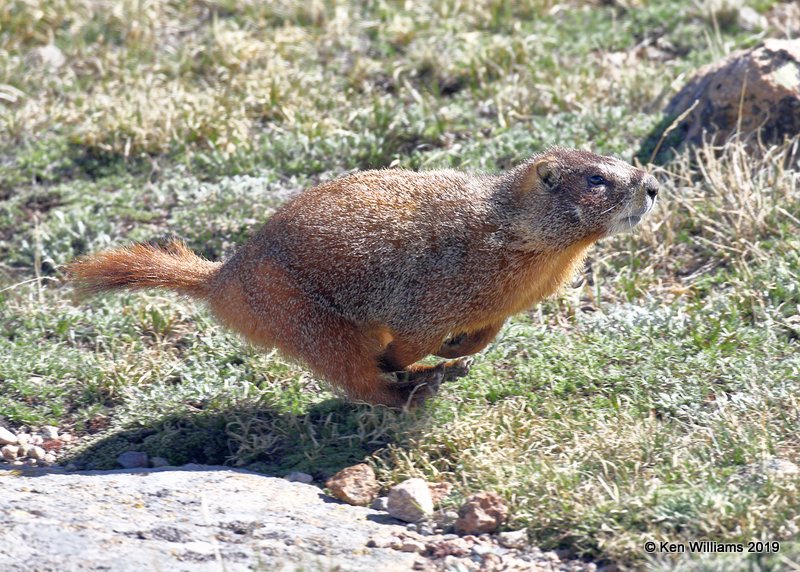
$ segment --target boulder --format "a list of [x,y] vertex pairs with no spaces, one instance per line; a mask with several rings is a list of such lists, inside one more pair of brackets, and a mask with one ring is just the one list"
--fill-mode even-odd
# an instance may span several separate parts
[[751,141],[756,141],[755,133],[763,143],[777,143],[800,133],[800,40],[786,40],[768,39],[759,47],[734,53],[720,61],[701,68],[689,82],[673,97],[664,110],[664,118],[648,137],[637,155],[642,162],[663,162],[686,146],[698,146],[705,138],[716,144],[721,144],[738,131],[741,137]]

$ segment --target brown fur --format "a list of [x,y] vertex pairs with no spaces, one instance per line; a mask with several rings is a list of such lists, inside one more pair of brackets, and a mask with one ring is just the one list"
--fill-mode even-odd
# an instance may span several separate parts
[[[310,189],[280,208],[253,238],[222,265],[203,260],[175,241],[165,247],[138,245],[88,256],[68,266],[73,279],[93,291],[127,287],[167,287],[204,300],[222,323],[262,347],[277,347],[287,355],[299,359],[355,399],[397,406],[419,401],[437,388],[440,381],[465,373],[466,365],[461,359],[432,367],[415,363],[430,354],[453,359],[479,351],[493,339],[506,319],[556,291],[581,265],[588,248],[602,236],[632,227],[653,206],[657,185],[652,177],[618,160],[581,151],[553,149],[500,176],[473,175],[454,171],[413,172],[398,170],[363,171]],[[588,182],[594,174],[605,178],[603,185]]]

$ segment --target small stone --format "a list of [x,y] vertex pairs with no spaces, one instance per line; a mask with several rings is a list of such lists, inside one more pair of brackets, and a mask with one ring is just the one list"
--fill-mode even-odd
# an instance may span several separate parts
[[290,482],[297,482],[305,484],[309,484],[313,482],[313,476],[307,473],[303,472],[296,471],[288,474],[283,478]]
[[508,517],[508,508],[501,497],[495,493],[487,492],[480,492],[467,498],[459,510],[459,517],[455,524],[456,533],[465,534],[478,534],[497,531]]
[[32,49],[26,57],[29,63],[51,70],[55,70],[66,64],[66,58],[64,54],[58,47],[53,44],[49,44],[38,47]]
[[374,500],[370,506],[373,510],[386,512],[388,509],[388,497],[379,497]]
[[44,442],[44,438],[40,435],[34,435],[30,437],[29,443],[32,445],[40,445]]
[[33,446],[26,443],[19,446],[18,457],[24,458],[29,456],[31,450],[32,450]]
[[377,495],[380,488],[372,468],[366,464],[358,464],[341,470],[327,481],[326,485],[335,497],[349,504],[359,506],[368,506]]
[[429,487],[433,503],[435,507],[440,505],[451,493],[453,488],[453,485],[447,482],[437,483],[429,484]]
[[133,468],[148,467],[148,456],[145,452],[131,451],[120,454],[117,458],[117,462],[124,468]]
[[0,448],[0,452],[3,458],[7,461],[12,461],[16,459],[19,455],[20,447],[16,445],[7,444]]
[[403,542],[399,549],[400,551],[405,552],[422,554],[425,550],[425,545],[421,542],[414,540],[408,539],[403,541]]
[[39,460],[43,460],[47,453],[45,449],[41,447],[37,446],[33,446],[28,453],[28,457],[34,459]]
[[424,536],[430,536],[434,534],[434,530],[432,525],[427,522],[423,522],[417,525],[417,529],[418,533]]
[[420,478],[411,478],[391,488],[388,495],[387,509],[390,515],[397,519],[409,522],[416,522],[429,515],[434,511],[433,503],[427,482]]
[[56,463],[56,457],[53,453],[49,453],[47,454],[46,454],[42,462],[45,465],[50,466]]
[[25,459],[25,465],[30,466],[37,466],[38,462],[38,460],[34,458]]
[[31,436],[29,433],[21,433],[16,436],[17,440],[20,445],[28,444],[30,442]]
[[407,530],[415,532],[417,531],[417,525],[414,523],[410,523],[406,525]]
[[18,460],[11,461],[11,465],[14,466],[22,466],[24,465],[24,461],[22,460],[16,459]]
[[62,442],[67,443],[71,442],[73,438],[71,434],[69,433],[63,433],[58,437]]
[[476,544],[472,547],[471,551],[473,555],[483,556],[492,552],[492,548],[481,544]]
[[760,14],[754,9],[748,6],[742,6],[738,11],[737,22],[742,29],[751,32],[758,32],[768,27],[768,21],[766,17]]
[[170,466],[170,462],[167,458],[157,456],[150,459],[150,467],[156,468]]
[[7,444],[11,445],[15,445],[19,442],[17,436],[7,429],[1,426],[0,427],[0,445],[5,445]]
[[40,433],[45,440],[57,439],[59,435],[58,428],[54,426],[45,426],[41,428]]
[[497,540],[500,545],[506,548],[517,549],[524,549],[528,544],[528,535],[527,530],[523,529],[514,531],[502,532],[497,535]]

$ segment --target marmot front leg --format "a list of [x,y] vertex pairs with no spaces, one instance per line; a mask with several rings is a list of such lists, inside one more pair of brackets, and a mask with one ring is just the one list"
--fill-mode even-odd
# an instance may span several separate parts
[[439,349],[434,352],[434,355],[445,358],[456,358],[476,353],[483,349],[494,339],[505,322],[501,321],[472,332],[459,334],[446,340]]

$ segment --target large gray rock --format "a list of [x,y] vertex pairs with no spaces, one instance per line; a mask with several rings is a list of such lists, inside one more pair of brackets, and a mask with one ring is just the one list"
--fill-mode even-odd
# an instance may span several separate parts
[[404,526],[381,523],[388,517],[370,509],[344,505],[324,496],[318,487],[228,468],[189,465],[181,468],[134,469],[106,472],[0,471],[0,487],[4,498],[0,518],[3,540],[0,544],[0,571],[35,570],[42,572],[167,570],[174,571],[241,571],[250,570],[293,571],[297,570],[390,571],[412,570],[416,555],[385,548],[366,548],[369,537],[377,533],[395,535],[405,532]]
[[660,162],[668,159],[671,151],[701,144],[705,137],[716,144],[721,144],[738,130],[742,137],[754,141],[756,132],[763,143],[781,143],[785,137],[791,137],[800,133],[800,40],[767,39],[761,47],[736,52],[720,61],[701,68],[687,84],[673,97],[664,110],[664,118],[649,136],[639,152],[639,159],[646,163],[652,157]]

